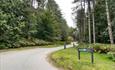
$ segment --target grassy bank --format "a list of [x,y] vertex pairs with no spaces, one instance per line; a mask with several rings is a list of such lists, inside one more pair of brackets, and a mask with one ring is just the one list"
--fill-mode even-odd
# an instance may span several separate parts
[[37,46],[29,46],[16,48],[12,48],[4,49],[0,49],[0,54],[1,52],[14,51],[18,51],[31,49],[40,48],[50,48],[62,46],[61,44],[52,44],[54,45],[49,45]]
[[53,43],[48,45],[49,44],[38,46],[40,45],[36,46],[38,45],[34,46],[36,45],[30,46],[24,46],[20,47],[8,48],[0,49],[0,53],[1,52],[13,51],[17,51],[20,50],[18,51],[23,50],[31,49],[38,48],[51,48],[56,47],[63,46],[64,42],[62,41],[57,41]]
[[22,48],[26,48],[31,47],[29,48],[33,47],[32,48],[36,47],[45,48],[50,48],[62,45],[64,44],[64,41],[58,41],[52,42],[48,42],[41,40],[36,40],[32,41],[31,39],[31,41],[25,40],[21,40],[23,41],[19,41],[21,42],[16,44],[14,43],[12,47],[10,44],[10,46],[3,43],[0,43],[0,50],[7,49],[15,49],[20,48],[18,49]]
[[59,67],[64,69],[65,70],[114,70],[115,68],[115,62],[114,62],[108,58],[109,57],[105,54],[101,54],[97,53],[94,54],[95,58],[95,63],[93,64],[91,64],[90,59],[90,53],[86,53],[86,52],[81,54],[81,59],[79,62],[76,48],[71,48],[69,49],[58,51],[54,53],[52,53],[50,57],[54,64]]

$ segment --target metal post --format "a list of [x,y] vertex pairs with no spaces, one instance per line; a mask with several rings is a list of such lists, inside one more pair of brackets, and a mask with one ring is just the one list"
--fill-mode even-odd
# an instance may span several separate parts
[[78,58],[80,61],[80,52],[78,48]]
[[66,41],[64,44],[64,49],[66,49]]
[[92,51],[91,56],[91,62],[93,65],[94,61],[94,56]]
[[73,47],[75,47],[74,41],[73,43]]
[[92,65],[94,62],[94,52],[92,48],[91,50],[91,61]]

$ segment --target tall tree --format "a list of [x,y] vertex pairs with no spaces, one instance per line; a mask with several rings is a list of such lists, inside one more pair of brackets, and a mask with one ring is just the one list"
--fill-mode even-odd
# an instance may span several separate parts
[[[64,28],[67,26],[65,19],[62,16],[61,11],[60,11],[58,6],[54,0],[50,1],[52,0],[46,1],[48,0],[0,0],[0,33],[0,48],[6,48],[19,47],[23,45],[23,46],[32,45],[38,45],[42,43],[38,40],[42,40],[40,39],[44,40],[41,42],[44,43],[44,41],[48,41],[52,42],[55,41],[60,40],[59,37],[61,38],[61,35],[67,35],[63,33],[63,31],[67,32],[67,28]],[[48,3],[49,7],[46,7],[47,9],[44,8]],[[61,26],[65,26],[65,27],[61,27]],[[50,7],[50,11],[49,9]]]
[[111,44],[115,43],[114,42],[113,40],[112,29],[110,18],[109,10],[108,6],[108,2],[109,1],[105,0],[106,7],[106,11],[108,24],[108,29],[110,40]]
[[90,1],[92,0],[89,0],[87,1],[88,5],[88,24],[89,36],[89,42],[91,45],[91,5]]
[[94,14],[95,6],[95,0],[92,1],[93,6],[92,11],[92,15],[93,27],[93,41],[94,45],[96,42],[95,37],[96,39],[95,34],[95,12]]

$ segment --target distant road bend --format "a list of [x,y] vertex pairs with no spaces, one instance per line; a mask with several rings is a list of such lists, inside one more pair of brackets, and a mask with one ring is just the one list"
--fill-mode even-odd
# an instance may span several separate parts
[[[50,48],[38,48],[26,50],[18,51],[14,51],[4,52],[0,53],[0,70],[58,70],[58,69],[54,67],[48,62],[47,58],[48,54],[49,54],[55,51],[63,49],[63,45],[62,47]],[[73,45],[69,45],[66,47],[70,47]]]

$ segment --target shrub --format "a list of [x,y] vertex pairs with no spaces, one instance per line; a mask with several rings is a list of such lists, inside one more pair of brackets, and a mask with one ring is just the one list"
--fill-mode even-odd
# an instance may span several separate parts
[[44,40],[34,39],[34,38],[30,40],[26,39],[23,39],[19,41],[21,47],[28,46],[38,46],[45,45],[49,45],[53,43],[45,41]]
[[105,54],[109,52],[110,50],[110,48],[106,47],[94,47],[94,51],[97,52],[101,53],[105,53]]
[[108,52],[109,59],[112,59],[115,63],[115,52]]
[[[95,52],[103,53],[107,54],[109,52],[113,50],[111,46],[107,44],[95,44],[93,47]],[[115,48],[114,47],[114,49],[115,49]]]
[[105,53],[106,54],[111,51],[114,52],[115,52],[115,45],[112,46],[112,48],[110,44],[98,44],[98,43],[94,45],[95,44],[89,44],[91,45],[81,43],[81,45],[80,43],[78,47],[83,48],[89,48],[89,47],[94,49],[95,52],[101,53]]
[[94,52],[103,53],[108,55],[109,59],[110,59],[115,62],[115,45],[112,45],[112,48],[110,44],[94,44],[96,45],[92,44],[88,45],[89,44],[82,44],[84,43],[78,45],[80,46],[77,47],[82,48],[88,48],[90,46],[91,49],[93,47],[94,48]]
[[1,49],[5,48],[5,44],[1,43],[3,44],[0,44],[0,49]]

